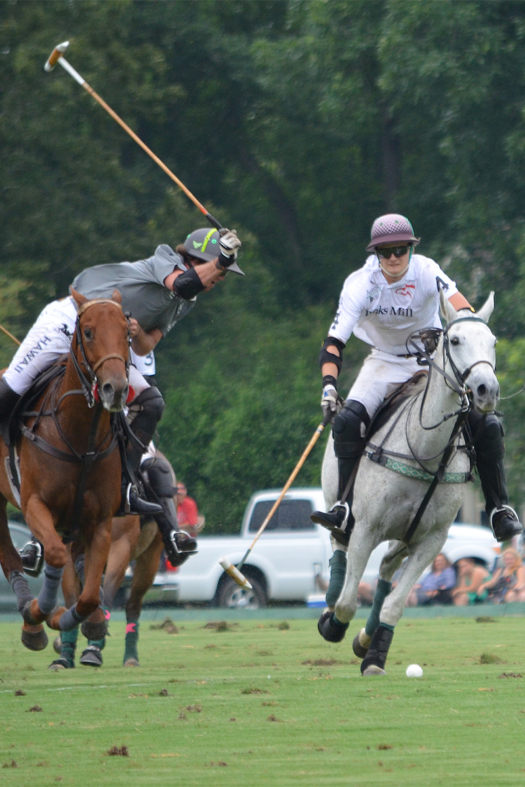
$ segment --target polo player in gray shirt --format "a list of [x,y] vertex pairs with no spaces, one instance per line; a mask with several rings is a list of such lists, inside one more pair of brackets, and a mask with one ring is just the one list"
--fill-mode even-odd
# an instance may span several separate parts
[[[161,339],[193,308],[200,293],[209,291],[231,271],[244,276],[236,261],[241,242],[233,230],[198,229],[173,251],[167,244],[159,246],[152,257],[145,260],[102,265],[86,269],[75,278],[72,287],[89,299],[111,296],[116,288],[122,294],[122,309],[129,314],[131,345],[134,352],[141,357],[150,353]],[[69,349],[76,322],[76,305],[70,296],[50,304],[44,309],[24,340],[0,381],[0,422],[8,418],[20,396],[28,390],[35,379]],[[131,367],[129,381],[136,394],[130,406],[131,429],[142,445],[148,447],[164,409],[164,401],[158,389],[150,385],[135,367]],[[172,513],[163,503],[166,494],[155,494],[161,505],[153,504],[139,497],[136,487],[126,480],[123,484],[123,500],[122,513],[151,514],[156,517],[169,553],[178,552],[174,531],[178,529]],[[128,464],[132,474],[136,477],[143,452],[136,444],[128,446]],[[162,472],[158,485],[166,492],[166,473]],[[152,473],[148,470],[151,486],[156,490]]]

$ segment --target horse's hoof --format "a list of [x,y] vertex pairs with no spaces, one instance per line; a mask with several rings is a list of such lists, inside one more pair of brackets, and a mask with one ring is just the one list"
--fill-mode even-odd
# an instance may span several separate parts
[[60,635],[55,638],[53,643],[53,647],[55,651],[58,655],[61,655],[61,648],[62,644],[61,637]]
[[364,627],[355,637],[352,645],[354,654],[359,658],[362,659],[367,655],[368,651],[371,641],[371,637],[367,635]]
[[139,667],[140,665],[138,660],[134,658],[129,658],[124,661],[123,667]]
[[65,669],[75,668],[75,664],[67,659],[62,657],[52,662],[49,666],[48,669],[55,672]]
[[48,637],[42,625],[35,626],[23,625],[21,635],[21,640],[24,646],[30,650],[35,651],[39,651],[45,649],[48,643]]
[[374,676],[382,676],[386,675],[386,671],[376,665],[370,664],[362,673],[363,677]]
[[83,652],[80,659],[80,664],[86,666],[97,667],[101,667],[103,663],[102,655],[99,647],[94,645],[89,645]]
[[348,623],[344,624],[337,621],[333,612],[326,611],[319,619],[318,624],[319,633],[326,641],[336,643],[342,641],[345,635],[349,625]]
[[93,623],[87,620],[82,623],[81,628],[82,634],[89,640],[100,640],[104,638],[108,631],[108,623],[106,619],[104,619],[100,622]]

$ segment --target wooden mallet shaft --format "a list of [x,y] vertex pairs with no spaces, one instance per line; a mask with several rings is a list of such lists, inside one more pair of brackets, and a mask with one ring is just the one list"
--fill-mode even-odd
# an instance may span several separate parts
[[81,85],[126,132],[178,186],[205,216],[212,225],[218,230],[222,229],[222,225],[206,209],[192,193],[163,162],[135,133],[120,117],[93,89],[86,81],[70,64],[63,56],[69,45],[69,41],[60,44],[55,48],[46,62],[44,69],[48,72],[52,71],[58,63]]

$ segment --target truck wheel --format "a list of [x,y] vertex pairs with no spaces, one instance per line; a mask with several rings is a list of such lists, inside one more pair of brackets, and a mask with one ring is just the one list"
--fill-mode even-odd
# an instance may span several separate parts
[[229,577],[219,586],[217,593],[217,607],[233,609],[257,609],[261,607],[265,607],[267,603],[267,599],[265,591],[260,581],[250,576],[249,580],[252,585],[252,590],[241,587]]

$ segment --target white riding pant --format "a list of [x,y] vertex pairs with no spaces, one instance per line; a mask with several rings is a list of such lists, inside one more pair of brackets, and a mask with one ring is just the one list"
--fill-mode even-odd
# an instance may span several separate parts
[[[77,314],[75,301],[70,297],[52,302],[44,308],[17,351],[3,377],[12,390],[21,395],[27,391],[37,377],[59,359],[61,355],[69,351],[76,324]],[[134,366],[130,366],[129,382],[137,395],[150,386]]]
[[422,370],[414,357],[397,356],[374,348],[365,361],[355,381],[348,394],[347,399],[355,400],[363,404],[372,419],[384,399],[390,395],[396,387],[410,379],[414,374]]

